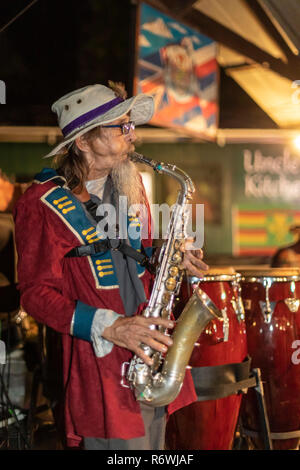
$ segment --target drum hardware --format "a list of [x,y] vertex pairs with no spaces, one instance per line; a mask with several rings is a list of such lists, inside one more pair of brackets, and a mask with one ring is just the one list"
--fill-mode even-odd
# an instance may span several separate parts
[[232,306],[235,312],[238,319],[239,323],[243,322],[245,319],[244,306],[240,298],[237,299],[233,298],[232,297],[231,302]]
[[258,408],[259,419],[261,431],[260,433],[251,431],[247,429],[241,423],[241,433],[247,436],[252,437],[261,435],[263,442],[264,450],[273,450],[272,439],[269,422],[265,399],[263,384],[261,377],[261,371],[258,367],[251,370],[251,371],[256,380],[256,384],[254,388],[256,396]]
[[[247,277],[243,276],[241,281],[260,283],[265,287],[265,302],[259,300],[260,307],[263,315],[265,319],[265,323],[270,324],[274,310],[277,302],[270,302],[269,295],[269,289],[272,287],[273,283],[282,282],[290,282],[290,289],[293,295],[295,292],[295,281],[299,281],[299,276],[291,275],[281,276],[277,276],[275,272],[275,276],[265,277],[266,276],[260,277],[253,275],[251,277]],[[298,311],[300,304],[300,300],[293,297],[284,299],[284,301],[287,306],[292,313],[296,313]],[[244,306],[246,310],[251,310],[251,299],[244,299]]]
[[238,319],[239,323],[243,322],[245,319],[245,311],[243,302],[242,298],[240,281],[241,277],[238,273],[235,278],[232,282],[233,291],[237,295],[231,299],[231,303],[236,314]]
[[298,311],[300,304],[300,299],[290,298],[288,298],[284,300],[284,301],[286,305],[290,311],[290,312],[295,313]]
[[[300,430],[295,430],[297,431],[283,432],[280,433],[276,432],[270,432],[270,436],[271,440],[283,440],[288,439],[286,440],[298,438],[300,437]],[[243,427],[243,432],[250,437],[256,438],[259,437],[260,433],[258,431],[254,431]],[[291,450],[298,450],[298,448],[294,449],[288,449]]]
[[263,279],[263,286],[265,287],[266,297],[266,302],[261,301],[259,302],[262,313],[265,319],[265,323],[269,324],[271,321],[272,317],[276,304],[276,302],[270,302],[269,295],[269,290],[272,285],[273,282],[271,278],[267,278]]
[[[251,277],[251,279],[247,279],[247,282],[255,282],[262,283],[265,289],[265,301],[259,301],[260,308],[262,313],[264,317],[264,322],[270,325],[276,304],[276,302],[270,302],[269,294],[269,290],[274,282],[276,282],[275,278],[267,277],[259,278]],[[251,300],[245,300],[245,307],[248,311],[251,307]],[[242,280],[244,281],[246,280],[243,276]]]
[[22,324],[23,321],[28,315],[22,308],[21,306],[20,309],[19,309],[15,318],[15,320],[14,318],[16,324]]
[[273,302],[267,301],[268,302],[259,301],[259,306],[260,304],[261,311],[264,317],[264,321],[266,324],[270,324],[272,319],[272,316],[274,312],[275,307],[277,302]]
[[14,319],[15,324],[19,327],[20,327],[24,341],[28,340],[29,339],[31,327],[31,319],[28,315],[23,309],[24,308],[20,307]]
[[226,342],[228,342],[229,336],[229,319],[227,313],[227,307],[221,310],[221,311],[223,318],[223,333],[224,337],[223,341]]

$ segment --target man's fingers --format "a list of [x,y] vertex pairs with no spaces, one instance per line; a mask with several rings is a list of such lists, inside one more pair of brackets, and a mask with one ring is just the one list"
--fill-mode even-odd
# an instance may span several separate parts
[[[169,346],[173,343],[172,340],[164,335],[159,334],[157,339],[151,336],[146,336],[144,337],[142,342],[134,349],[134,351],[147,365],[151,365],[152,363],[151,359],[146,355],[141,347],[140,348],[141,343],[145,344],[147,346],[151,347],[152,349],[161,353],[166,353],[168,349],[168,345]],[[165,344],[162,343],[165,342]]]
[[173,344],[172,340],[169,336],[162,333],[155,329],[153,330],[147,330],[150,331],[146,333],[143,342],[144,342],[152,347],[153,341],[158,344],[169,346]]
[[152,326],[150,325],[155,325],[162,326],[168,329],[170,329],[174,328],[175,324],[174,322],[168,319],[164,319],[160,317],[150,317],[146,318],[144,317],[140,317],[145,319],[147,321],[147,325]]
[[203,259],[203,250],[201,249],[196,250],[192,251],[192,254],[199,259]]
[[132,350],[136,355],[142,359],[144,363],[150,366],[151,366],[153,362],[151,358],[145,354],[145,352],[139,346]]
[[199,259],[195,257],[194,257],[190,259],[190,263],[194,265],[200,269],[202,270],[206,270],[208,269],[208,265],[200,259]]
[[170,342],[163,344],[162,341],[154,339],[156,338],[149,336],[144,338],[143,343],[155,350],[159,352],[167,352],[168,348],[171,344]]
[[108,328],[108,332],[104,337],[112,341],[119,346],[124,347],[134,352],[145,361],[145,357],[150,365],[148,356],[144,354],[144,353],[140,346],[141,344],[145,344],[153,349],[162,353],[167,351],[168,346],[172,345],[172,339],[166,334],[160,332],[157,327],[161,326],[166,329],[174,327],[174,322],[167,319],[157,318],[148,318],[140,316],[118,319],[112,326]]
[[[197,258],[193,257],[186,257],[183,263],[183,267],[189,270],[192,266],[192,269],[196,269],[195,268],[201,271],[207,271],[209,268],[209,266],[203,261]],[[201,276],[204,273],[200,273]]]
[[202,277],[203,275],[203,271],[207,271],[208,267],[204,262],[204,267],[202,267],[202,264],[200,267],[196,266],[188,260],[187,259],[184,266],[188,273],[189,274],[198,277]]
[[190,250],[194,248],[193,246],[194,240],[194,238],[186,238],[182,244],[181,242],[180,250],[183,252],[187,251],[185,250]]

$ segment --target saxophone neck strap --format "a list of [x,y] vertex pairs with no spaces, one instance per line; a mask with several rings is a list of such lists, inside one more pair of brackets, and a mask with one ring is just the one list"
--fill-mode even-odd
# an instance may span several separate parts
[[154,274],[154,266],[150,262],[150,258],[146,254],[142,245],[142,252],[139,252],[127,244],[125,240],[117,239],[108,239],[107,239],[94,242],[89,245],[84,245],[78,246],[69,251],[65,256],[66,258],[75,257],[91,256],[99,253],[103,253],[109,250],[118,251],[122,253],[125,256],[132,258],[142,266],[146,268],[150,273]]
[[[142,244],[141,245],[141,252],[136,250],[126,243],[126,241],[121,239],[108,239],[97,241],[88,245],[80,245],[70,250],[65,256],[66,258],[75,257],[91,256],[96,254],[103,253],[110,250],[119,251],[125,256],[133,258],[137,262],[143,267],[145,267],[151,274],[155,274],[155,268],[150,262],[150,258],[148,257]],[[96,213],[98,205],[90,199],[86,200],[86,194],[82,193],[83,198],[79,198],[93,218],[98,222],[103,217],[98,217]],[[65,181],[58,176],[52,180],[57,185],[62,187]]]

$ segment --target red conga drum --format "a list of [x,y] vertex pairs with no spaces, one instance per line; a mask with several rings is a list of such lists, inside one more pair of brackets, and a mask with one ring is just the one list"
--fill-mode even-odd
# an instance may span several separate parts
[[[221,366],[234,363],[241,363],[247,356],[246,331],[245,327],[243,306],[239,291],[238,275],[232,267],[216,267],[211,269],[200,279],[190,278],[188,283],[183,283],[179,305],[174,313],[176,317],[192,294],[193,288],[200,287],[207,294],[220,310],[223,316],[223,321],[215,320],[210,322],[200,336],[196,344],[189,363],[192,370],[213,370],[212,366]],[[217,399],[204,399],[179,410],[170,416],[167,424],[166,435],[166,447],[171,450],[184,449],[215,450],[228,450],[232,448],[241,401],[241,394],[236,394]]]
[[[300,354],[300,299],[300,270],[296,268],[253,268],[251,269],[239,270],[242,276],[241,281],[242,296],[245,309],[248,351],[252,359],[252,367],[260,368],[264,390],[273,448],[283,450],[298,448],[300,436]],[[263,445],[259,432],[260,428],[258,411],[254,389],[250,389],[244,398],[241,413],[244,432],[250,437],[254,447],[261,449]]]

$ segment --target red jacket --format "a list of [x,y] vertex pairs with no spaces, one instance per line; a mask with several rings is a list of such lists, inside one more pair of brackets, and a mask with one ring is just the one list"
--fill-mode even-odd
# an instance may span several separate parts
[[[115,345],[109,354],[101,358],[95,356],[91,342],[70,335],[70,325],[78,301],[89,307],[110,309],[120,314],[125,314],[118,287],[108,288],[97,288],[95,272],[92,268],[89,256],[65,258],[64,255],[79,244],[78,236],[50,206],[44,197],[58,186],[50,180],[42,183],[34,183],[19,200],[15,210],[16,240],[18,255],[18,277],[21,294],[21,304],[25,311],[39,322],[44,323],[62,334],[63,354],[63,370],[65,389],[65,421],[67,442],[69,446],[79,446],[82,437],[117,438],[127,439],[144,436],[144,428],[139,405],[132,390],[121,386],[121,368],[123,363],[131,359],[132,353],[128,350]],[[170,413],[196,400],[191,374],[187,374],[181,392],[175,401],[167,407]],[[150,292],[151,275],[146,270],[141,277],[148,300]],[[140,305],[137,313],[141,313],[144,305]]]

